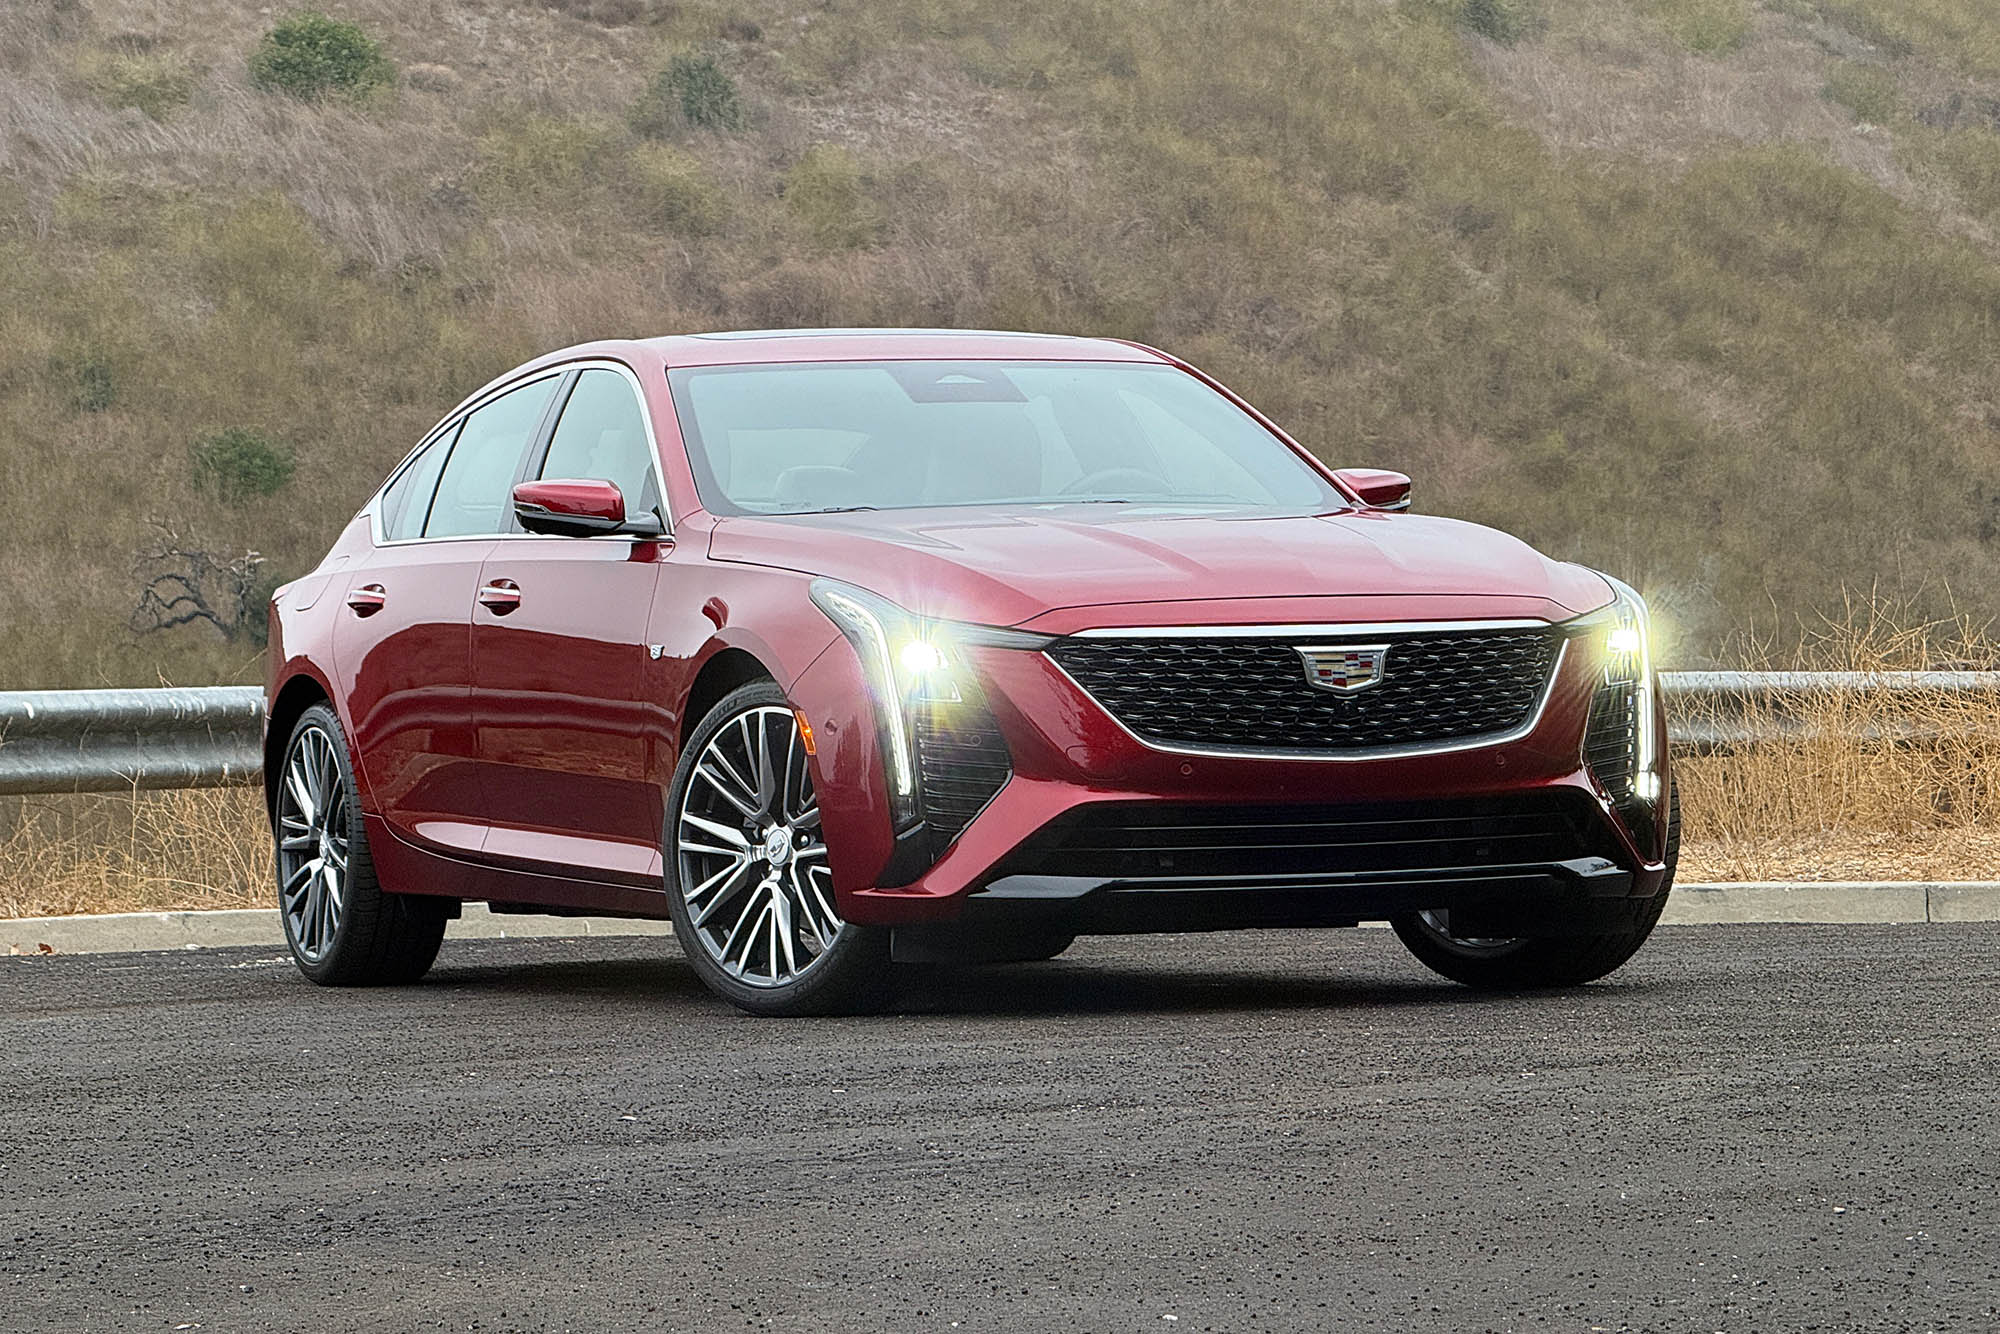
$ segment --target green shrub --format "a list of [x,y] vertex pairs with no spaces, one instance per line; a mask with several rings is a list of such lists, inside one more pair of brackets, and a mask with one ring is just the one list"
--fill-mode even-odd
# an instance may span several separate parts
[[73,396],[74,403],[81,410],[87,412],[103,412],[116,402],[117,390],[111,366],[101,358],[89,357],[76,367],[76,386]]
[[1722,54],[1739,48],[1750,35],[1753,15],[1748,0],[1656,0],[1655,11],[1669,32],[1688,49],[1703,54]]
[[310,101],[336,95],[355,99],[393,81],[395,71],[383,47],[359,26],[308,9],[283,19],[265,35],[249,59],[249,72],[255,86]]
[[88,63],[84,70],[84,81],[96,95],[110,106],[136,108],[155,121],[163,121],[171,111],[189,101],[194,85],[194,77],[184,64],[170,56],[157,54],[113,55]]
[[656,76],[630,114],[633,130],[649,137],[665,137],[685,127],[732,130],[741,129],[746,118],[736,82],[714,57],[695,53],[674,54],[667,67]]
[[245,428],[229,428],[199,440],[191,450],[194,479],[197,487],[233,505],[256,497],[273,495],[289,482],[296,464],[291,450]]
[[868,245],[878,237],[881,225],[880,212],[867,190],[859,165],[849,151],[834,145],[822,144],[813,146],[785,175],[783,194],[788,208],[805,224],[820,245],[829,249],[845,249]]
[[1521,0],[1458,0],[1455,17],[1461,25],[1496,42],[1511,45],[1527,34],[1529,27],[1529,17]]
[[541,114],[510,118],[481,136],[475,187],[490,205],[503,209],[526,202],[539,208],[584,202],[585,197],[600,188],[617,167],[613,130],[606,126]]
[[640,145],[632,157],[631,176],[644,213],[672,232],[687,235],[708,235],[719,229],[727,211],[723,199],[704,174],[699,163],[690,156],[662,143]]
[[1900,103],[1895,80],[1886,72],[1858,64],[1844,63],[1835,67],[1828,77],[1822,91],[1824,97],[1846,108],[1857,121],[1878,125],[1888,124],[1895,116]]

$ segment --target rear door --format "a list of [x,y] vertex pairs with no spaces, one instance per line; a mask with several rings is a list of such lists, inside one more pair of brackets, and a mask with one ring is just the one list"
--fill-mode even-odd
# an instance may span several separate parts
[[[485,858],[520,869],[658,888],[664,800],[650,761],[662,711],[643,691],[646,625],[668,540],[525,535],[498,544],[487,557],[472,625],[473,713],[489,829]],[[651,511],[667,524],[649,424],[633,377],[619,366],[588,365],[569,383],[548,443],[525,471],[530,478],[611,480],[624,494],[628,516]]]
[[485,842],[485,825],[470,710],[471,685],[470,627],[481,568],[512,520],[508,493],[552,402],[559,377],[548,376],[493,397],[436,435],[386,487],[376,511],[377,547],[351,579],[335,640],[336,659],[347,682],[353,747],[375,810],[394,834],[420,847],[453,855],[475,854]]

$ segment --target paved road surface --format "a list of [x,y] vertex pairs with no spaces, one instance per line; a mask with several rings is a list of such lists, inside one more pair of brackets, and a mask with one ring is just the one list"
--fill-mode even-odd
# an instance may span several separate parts
[[2000,1330],[2000,925],[1896,927],[1687,927],[1667,930],[1613,982],[1568,995],[1490,1000],[1433,982],[1380,930],[1085,942],[1062,961],[928,981],[894,1015],[847,1021],[753,1022],[708,1001],[665,940],[452,942],[430,984],[396,992],[317,992],[267,950],[0,960],[0,1329],[1551,1330]]

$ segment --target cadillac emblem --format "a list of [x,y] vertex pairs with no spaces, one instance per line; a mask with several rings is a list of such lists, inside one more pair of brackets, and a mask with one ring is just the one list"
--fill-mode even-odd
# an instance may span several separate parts
[[1308,683],[1315,688],[1342,694],[1357,692],[1378,684],[1384,676],[1389,644],[1314,647],[1299,646],[1295,649],[1303,659]]

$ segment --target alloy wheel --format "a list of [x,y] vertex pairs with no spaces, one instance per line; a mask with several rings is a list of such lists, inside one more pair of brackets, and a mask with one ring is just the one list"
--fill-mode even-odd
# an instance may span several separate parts
[[707,742],[683,788],[675,825],[678,883],[693,933],[703,951],[732,978],[755,987],[780,987],[800,979],[821,962],[846,928],[836,911],[817,802],[796,718],[788,708],[761,705],[747,708],[724,724]]
[[313,964],[324,958],[334,942],[346,903],[349,877],[349,794],[334,747],[339,743],[321,727],[307,726],[297,732],[287,756],[278,794],[278,862],[281,908],[290,934],[303,961]]

